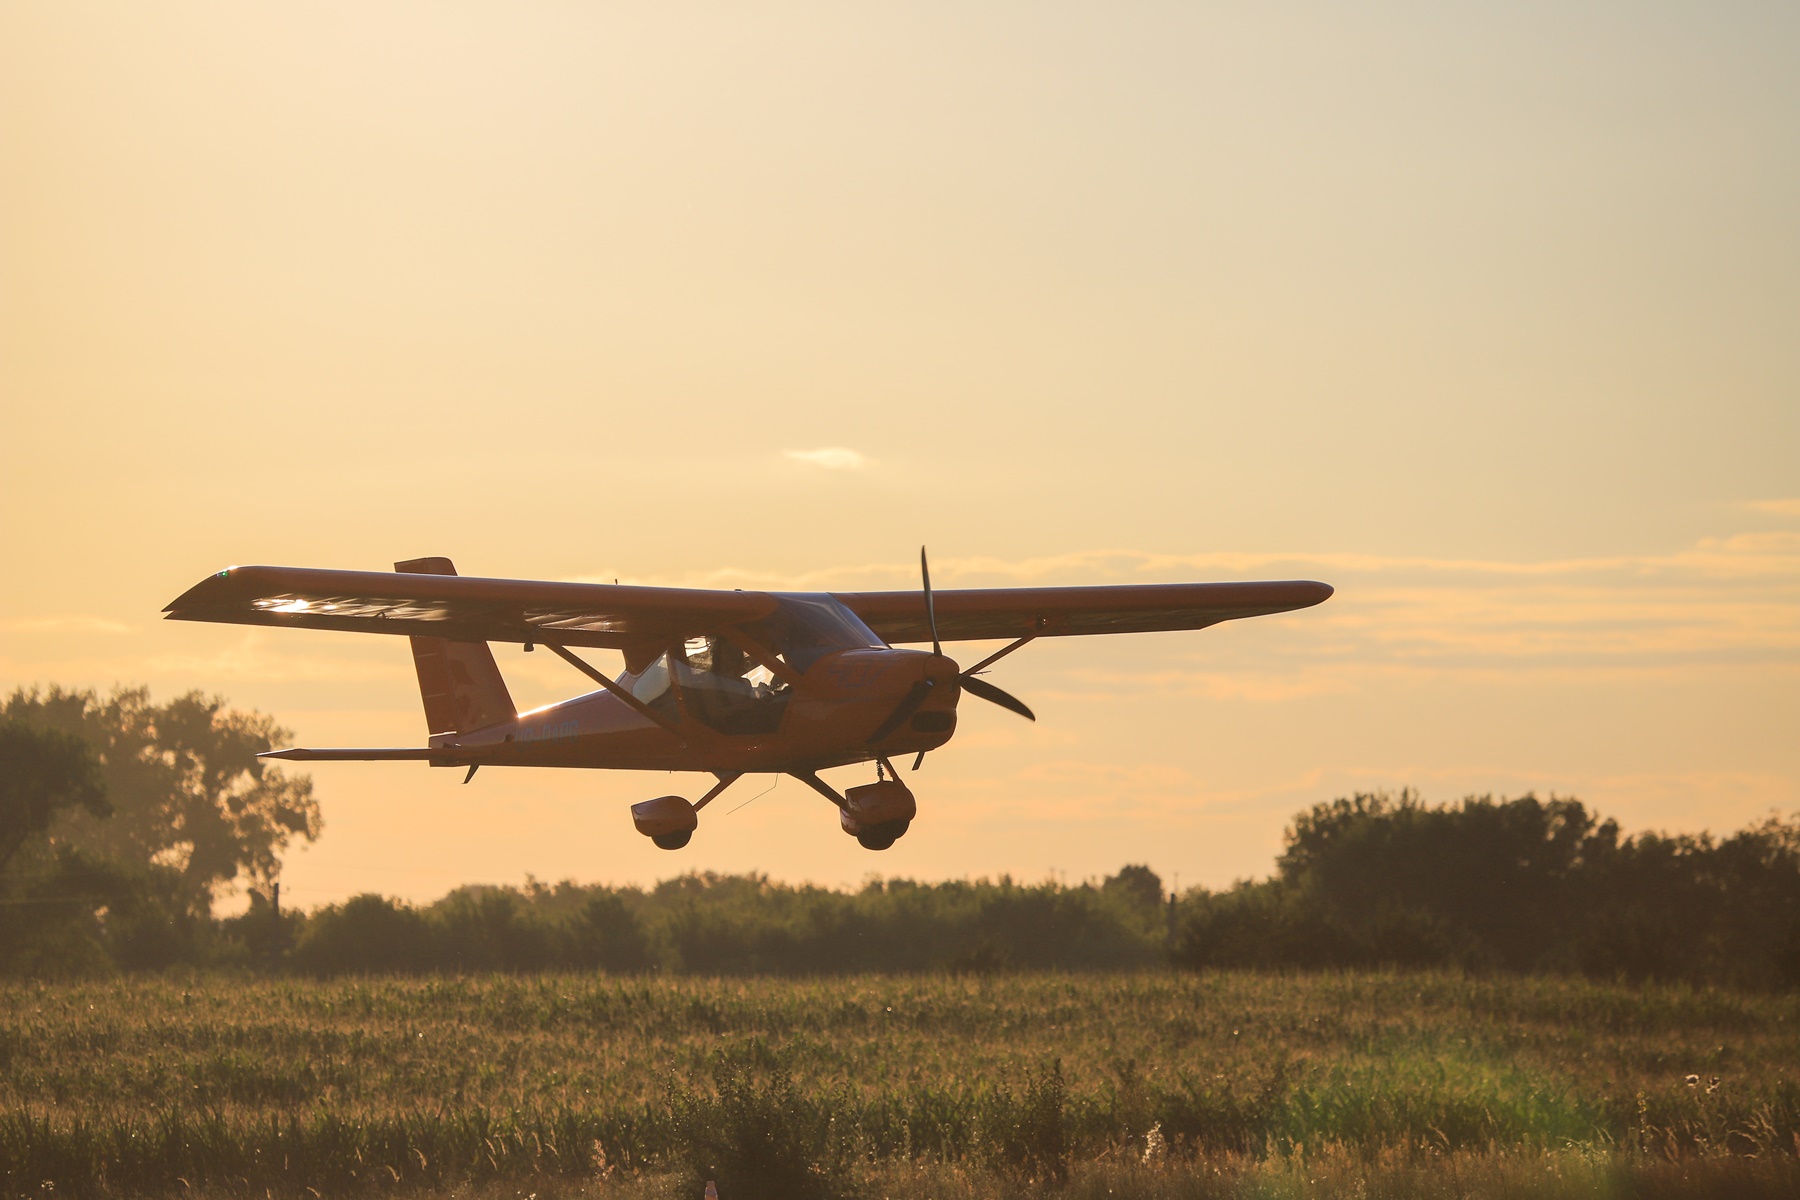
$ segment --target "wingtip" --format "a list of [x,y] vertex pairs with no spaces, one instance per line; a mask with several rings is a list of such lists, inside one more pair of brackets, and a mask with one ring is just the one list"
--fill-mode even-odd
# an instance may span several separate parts
[[181,615],[187,610],[200,607],[209,595],[214,595],[231,580],[234,575],[244,569],[239,566],[233,565],[210,574],[189,588],[165,606],[161,611],[172,619],[192,619]]
[[1319,581],[1305,580],[1288,580],[1277,584],[1288,605],[1288,611],[1316,606],[1331,598],[1335,592],[1334,586]]

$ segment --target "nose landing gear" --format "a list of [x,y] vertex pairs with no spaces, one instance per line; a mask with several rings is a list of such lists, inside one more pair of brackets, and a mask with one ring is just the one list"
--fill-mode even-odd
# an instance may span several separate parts
[[[866,849],[877,851],[889,849],[907,831],[917,811],[916,802],[910,790],[894,776],[891,765],[878,759],[878,779],[875,783],[851,788],[840,798],[833,792],[827,793],[839,803],[841,829],[855,838]],[[815,782],[816,776],[807,781],[824,792],[825,784]]]
[[[878,782],[851,788],[841,795],[812,770],[796,770],[787,773],[829,799],[839,810],[841,828],[868,850],[886,850],[907,832],[918,809],[911,791],[896,777],[893,766],[884,758],[878,758]],[[680,798],[667,797],[634,807],[634,820],[639,809]],[[726,780],[693,808],[697,809],[722,790]],[[663,831],[648,829],[641,820],[638,829],[653,836]],[[657,845],[665,845],[658,837]]]
[[910,820],[894,820],[863,828],[853,833],[861,846],[869,850],[878,851],[889,849],[906,832],[910,825]]

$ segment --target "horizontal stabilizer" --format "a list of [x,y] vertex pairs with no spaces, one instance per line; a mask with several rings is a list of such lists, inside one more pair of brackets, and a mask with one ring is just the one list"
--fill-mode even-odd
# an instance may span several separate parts
[[293,761],[421,761],[460,762],[469,761],[466,751],[448,747],[441,749],[409,748],[292,748],[260,753],[259,758]]

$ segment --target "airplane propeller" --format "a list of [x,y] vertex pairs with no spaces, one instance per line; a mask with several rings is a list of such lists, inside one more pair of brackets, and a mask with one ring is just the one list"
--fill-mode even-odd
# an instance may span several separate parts
[[[978,677],[972,672],[964,672],[958,675],[958,684],[966,691],[1032,721],[1036,719],[1031,709],[1020,700],[992,683]],[[934,653],[942,655],[926,552],[926,548],[922,546],[920,556],[922,581],[927,617],[931,632]]]
[[[961,672],[956,681],[964,691],[1035,722],[1035,714],[1026,704],[1006,691],[971,672]],[[920,707],[937,685],[931,680],[921,680],[912,687],[889,716],[867,739],[870,744],[883,740],[907,721]],[[922,584],[927,620],[931,635],[934,654],[942,655],[941,642],[936,617],[926,549],[922,545],[920,559]]]
[[964,673],[957,678],[963,690],[1015,713],[1031,721],[1035,721],[1035,715],[1031,709],[1017,698],[997,686],[970,673]]
[[926,549],[923,545],[920,556],[922,587],[928,623],[932,637],[933,653],[941,656],[942,653],[935,613],[934,597],[930,581]]

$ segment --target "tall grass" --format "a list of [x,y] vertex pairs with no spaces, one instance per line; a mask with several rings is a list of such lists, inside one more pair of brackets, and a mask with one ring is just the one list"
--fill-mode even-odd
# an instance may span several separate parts
[[565,976],[308,981],[210,976],[0,986],[0,1185],[10,1194],[169,1194],[195,1188],[292,1195],[365,1187],[446,1189],[527,1180],[563,1188],[688,1187],[718,1178],[726,1200],[843,1195],[884,1180],[893,1195],[953,1194],[1006,1181],[1088,1195],[1101,1177],[1146,1196],[1239,1194],[1180,1190],[1191,1177],[1282,1195],[1285,1164],[1359,1161],[1372,1171],[1437,1160],[1554,1164],[1576,1155],[1594,1179],[1700,1162],[1718,1178],[1753,1158],[1767,1176],[1800,1183],[1800,998],[1679,986],[1636,988],[1559,978],[1370,972],[1333,974],[910,976],[799,980]]

